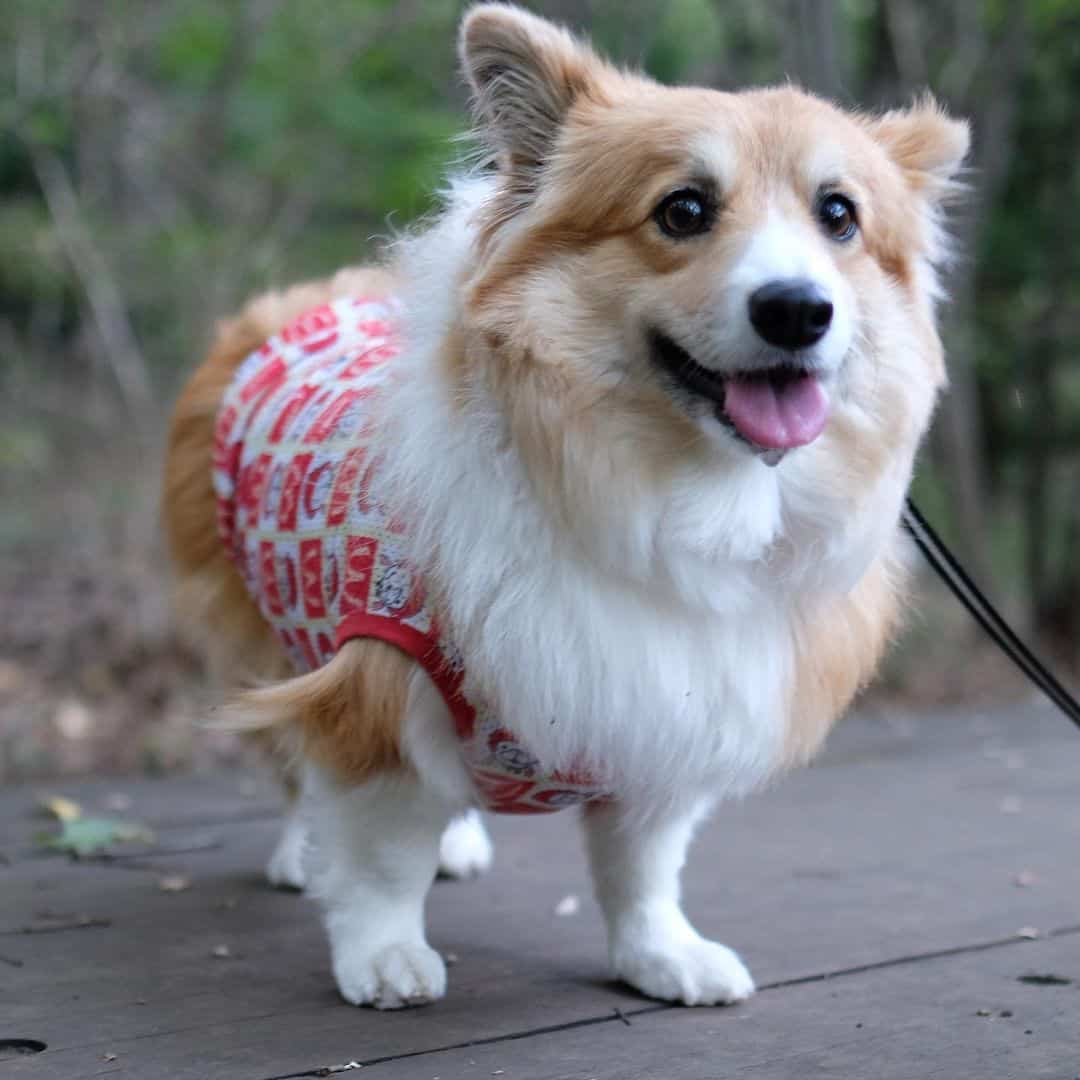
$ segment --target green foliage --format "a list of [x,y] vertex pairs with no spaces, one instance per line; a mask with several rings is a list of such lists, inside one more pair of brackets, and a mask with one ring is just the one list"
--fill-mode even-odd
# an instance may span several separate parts
[[[110,439],[125,415],[116,370],[88,301],[90,278],[105,274],[138,347],[136,358],[163,403],[204,346],[210,315],[230,310],[248,293],[370,257],[378,241],[432,208],[441,175],[463,150],[455,138],[467,124],[454,47],[459,0],[184,0],[111,0],[7,0],[0,31],[0,382],[0,473],[36,478],[84,427]],[[1048,593],[1079,578],[1080,368],[1073,362],[1080,345],[1080,180],[1075,133],[1080,129],[1080,5],[1074,0],[1034,0],[1024,5],[1028,40],[1020,80],[1002,91],[999,71],[1016,34],[1011,0],[768,0],[750,5],[733,0],[539,0],[527,6],[573,21],[621,63],[640,64],[664,81],[701,81],[726,88],[792,77],[871,107],[904,101],[926,81],[957,110],[992,117],[993,129],[978,129],[976,183],[988,193],[967,258],[975,258],[974,296],[967,301],[992,522],[1001,535],[995,569]],[[943,518],[955,503],[947,461],[938,452],[920,484]],[[76,219],[62,220],[43,189],[43,170],[52,163],[69,183]],[[1008,144],[1003,176],[991,192],[983,167],[1000,139]],[[1039,543],[1052,554],[1042,568],[1021,565]],[[78,264],[80,244],[98,253],[94,267]]]

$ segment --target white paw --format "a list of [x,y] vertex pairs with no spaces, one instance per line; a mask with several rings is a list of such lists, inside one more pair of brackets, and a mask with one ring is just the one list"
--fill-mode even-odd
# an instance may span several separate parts
[[755,988],[751,975],[736,953],[723,945],[700,937],[666,944],[659,946],[640,942],[614,950],[613,965],[617,976],[647,996],[692,1006],[726,1004],[744,1000],[753,994]]
[[480,815],[477,810],[468,810],[447,826],[441,838],[439,858],[439,872],[446,876],[456,878],[467,878],[475,876],[490,868],[493,858],[493,847]]
[[276,847],[267,863],[265,871],[268,882],[276,888],[287,888],[303,890],[307,883],[307,874],[305,864],[305,853],[307,845],[306,829],[293,820],[289,820],[283,830]]
[[390,944],[372,947],[370,943],[338,944],[333,947],[333,969],[338,988],[343,998],[353,1005],[371,1005],[379,1009],[395,1009],[428,1003],[444,996],[446,987],[446,967],[440,955],[423,941]]

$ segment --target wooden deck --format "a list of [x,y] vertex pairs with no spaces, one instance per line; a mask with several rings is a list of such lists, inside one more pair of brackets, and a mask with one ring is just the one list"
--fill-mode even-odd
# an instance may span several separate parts
[[[34,849],[36,788],[0,792],[0,1076],[58,1080],[103,1076],[150,1080],[263,1080],[334,1075],[351,1065],[380,1080],[590,1080],[807,1080],[914,1080],[1078,1080],[1080,1067],[1080,738],[1046,706],[1037,703],[999,713],[857,717],[840,729],[820,763],[717,817],[696,846],[686,880],[688,909],[701,928],[741,951],[762,987],[758,997],[736,1008],[687,1010],[649,1002],[606,980],[603,934],[589,892],[573,815],[493,820],[497,868],[474,883],[438,883],[429,902],[431,942],[451,960],[449,997],[428,1008],[384,1015],[343,1005],[333,993],[322,934],[311,902],[264,886],[260,871],[275,834],[276,795],[262,778],[238,776],[62,785],[62,791],[99,810],[119,791],[132,800],[128,815],[157,829],[154,847],[109,861],[72,862]],[[3,1040],[37,1040],[48,1049],[25,1055]],[[165,875],[190,878],[189,888],[162,891]],[[554,914],[566,896],[581,897],[577,914]]]

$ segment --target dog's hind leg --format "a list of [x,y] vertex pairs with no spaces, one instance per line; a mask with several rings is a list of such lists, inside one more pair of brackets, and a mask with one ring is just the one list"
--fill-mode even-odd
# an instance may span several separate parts
[[282,769],[282,780],[287,802],[283,826],[275,848],[267,863],[265,872],[269,884],[276,888],[303,890],[307,884],[305,859],[309,844],[309,835],[299,778],[290,770]]
[[700,935],[683,913],[680,901],[680,874],[692,836],[707,807],[703,804],[641,816],[616,802],[589,806],[584,815],[587,843],[596,893],[607,923],[611,965],[616,976],[650,997],[693,1005],[727,1004],[750,996],[755,988],[749,973],[735,952]]
[[[443,832],[440,842],[438,873],[442,878],[467,879],[480,875],[490,868],[493,858],[493,845],[478,810],[470,809],[452,820]],[[274,850],[267,863],[265,872],[269,884],[275,888],[303,890],[307,883],[307,855],[310,845],[310,830],[298,796],[290,792],[283,826]]]
[[[478,811],[470,809],[452,820],[445,829],[440,840],[438,873],[442,878],[467,879],[480,875],[490,868],[493,858],[493,845]],[[306,859],[310,844],[308,824],[298,798],[291,794],[283,826],[274,850],[267,863],[265,872],[269,884],[275,888],[303,890],[307,883]]]
[[493,846],[480,814],[476,809],[469,809],[452,821],[445,830],[440,843],[439,872],[442,876],[461,879],[477,876],[490,868],[493,857]]

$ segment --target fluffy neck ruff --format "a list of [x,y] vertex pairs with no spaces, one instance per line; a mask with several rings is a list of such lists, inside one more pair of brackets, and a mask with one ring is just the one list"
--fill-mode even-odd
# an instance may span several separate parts
[[[469,332],[461,299],[476,257],[473,221],[491,189],[479,180],[455,188],[447,214],[427,232],[402,243],[407,347],[384,397],[380,438],[385,439],[386,488],[398,497],[432,596],[464,657],[470,695],[494,708],[549,768],[585,764],[617,788],[654,801],[705,788],[718,795],[743,792],[763,781],[781,757],[795,668],[793,612],[806,593],[841,593],[861,574],[890,538],[889,503],[899,504],[906,475],[886,485],[875,519],[853,514],[830,476],[817,476],[810,461],[773,470],[705,444],[675,461],[643,463],[598,423],[577,431],[559,428],[566,415],[549,420],[565,438],[522,448],[521,435],[531,417],[514,415],[514,387],[497,387],[496,356],[477,357],[468,350],[494,347]],[[521,378],[545,377],[520,369]]]

